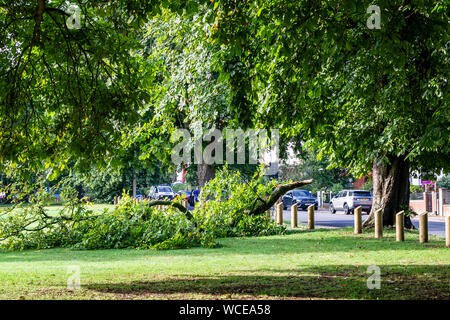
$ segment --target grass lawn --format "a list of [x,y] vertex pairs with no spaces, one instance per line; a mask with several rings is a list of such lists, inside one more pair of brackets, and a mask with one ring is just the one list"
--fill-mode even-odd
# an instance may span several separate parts
[[[93,204],[88,206],[87,207],[87,208],[99,213],[104,211],[104,209],[108,209],[112,210],[115,206],[111,204]],[[52,215],[54,215],[60,211],[63,207],[64,206],[57,204],[53,204],[55,205],[50,205],[45,207],[47,214]],[[11,205],[0,205],[0,212],[7,209],[11,207]],[[19,208],[15,208],[14,211],[17,210],[22,210]]]
[[[109,204],[93,204],[88,206],[85,208],[93,210],[95,212],[99,213],[104,211],[104,209],[108,209],[113,210],[114,206],[115,205]],[[60,210],[62,209],[62,206],[58,205],[53,205],[55,206],[51,206],[45,207],[50,215],[55,214]]]
[[[118,250],[77,250],[63,249],[33,250],[18,252],[0,252],[0,299],[254,299],[450,299],[450,249],[446,248],[443,238],[431,237],[428,244],[419,244],[417,232],[407,232],[404,244],[395,242],[395,231],[385,230],[385,238],[381,240],[372,239],[372,234],[353,235],[351,228],[338,229],[324,229],[295,231],[285,236],[219,239],[222,248],[210,249],[200,248],[164,251],[124,249]],[[68,267],[74,265],[81,266],[81,290],[67,290]],[[369,290],[366,284],[368,276],[367,267],[371,265],[378,265],[381,271],[381,288]]]

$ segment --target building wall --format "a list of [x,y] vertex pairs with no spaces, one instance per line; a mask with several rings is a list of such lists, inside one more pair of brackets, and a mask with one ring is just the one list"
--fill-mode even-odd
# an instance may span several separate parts
[[421,213],[426,212],[426,204],[424,200],[411,200],[409,205],[410,209],[417,213]]
[[360,189],[362,186],[366,181],[366,177],[363,177],[357,180],[353,183],[353,188],[356,189]]
[[443,205],[443,216],[450,216],[450,205]]

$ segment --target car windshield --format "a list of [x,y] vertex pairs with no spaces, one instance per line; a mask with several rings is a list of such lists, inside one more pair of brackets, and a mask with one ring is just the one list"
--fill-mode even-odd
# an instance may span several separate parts
[[293,196],[296,197],[309,197],[310,195],[311,194],[307,191],[299,190],[295,190],[293,191],[292,192]]
[[172,189],[169,187],[159,187],[158,190],[160,192],[172,192]]
[[371,193],[368,191],[354,191],[354,196],[357,196],[362,197],[360,196],[367,197],[371,197]]

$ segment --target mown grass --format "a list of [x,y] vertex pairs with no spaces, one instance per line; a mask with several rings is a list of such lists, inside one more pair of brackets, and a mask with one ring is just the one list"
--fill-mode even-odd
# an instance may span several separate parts
[[[406,233],[406,241],[402,243],[395,242],[395,233],[391,230],[385,230],[385,237],[381,240],[372,239],[372,234],[353,235],[350,228],[293,231],[284,236],[219,239],[222,247],[214,249],[200,248],[164,251],[127,249],[94,251],[62,249],[34,250],[19,252],[0,252],[0,298],[5,299],[252,299],[444,299],[450,299],[450,249],[446,248],[442,238],[431,237],[428,244],[419,244],[417,231]],[[74,265],[81,266],[81,290],[67,290],[68,267]],[[367,266],[378,265],[381,271],[381,289],[367,289]]]
[[[107,209],[112,210],[115,206],[111,204],[91,204],[86,207],[86,208],[94,211],[95,212],[100,213],[104,211],[104,209]],[[61,204],[53,204],[48,206],[44,207],[47,213],[51,215],[55,215],[64,208]],[[11,205],[0,205],[0,213],[3,211],[8,210],[6,209],[11,208]],[[22,210],[21,206],[14,209],[14,210],[19,211],[17,210]]]

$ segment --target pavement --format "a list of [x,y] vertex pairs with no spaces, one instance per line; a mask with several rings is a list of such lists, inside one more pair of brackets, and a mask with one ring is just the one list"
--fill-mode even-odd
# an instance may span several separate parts
[[[315,225],[319,226],[335,228],[339,228],[346,227],[354,225],[354,215],[345,215],[342,211],[338,211],[334,214],[329,213],[329,211],[320,209],[315,211]],[[429,234],[431,234],[442,237],[445,237],[445,220],[441,217],[436,217],[430,216],[428,223]],[[307,223],[307,211],[298,210],[298,221],[303,223]],[[291,220],[291,210],[283,210],[283,220]],[[412,222],[416,228],[419,228],[419,221],[417,217],[412,219]],[[369,215],[363,212],[362,216],[362,220],[365,221]]]

